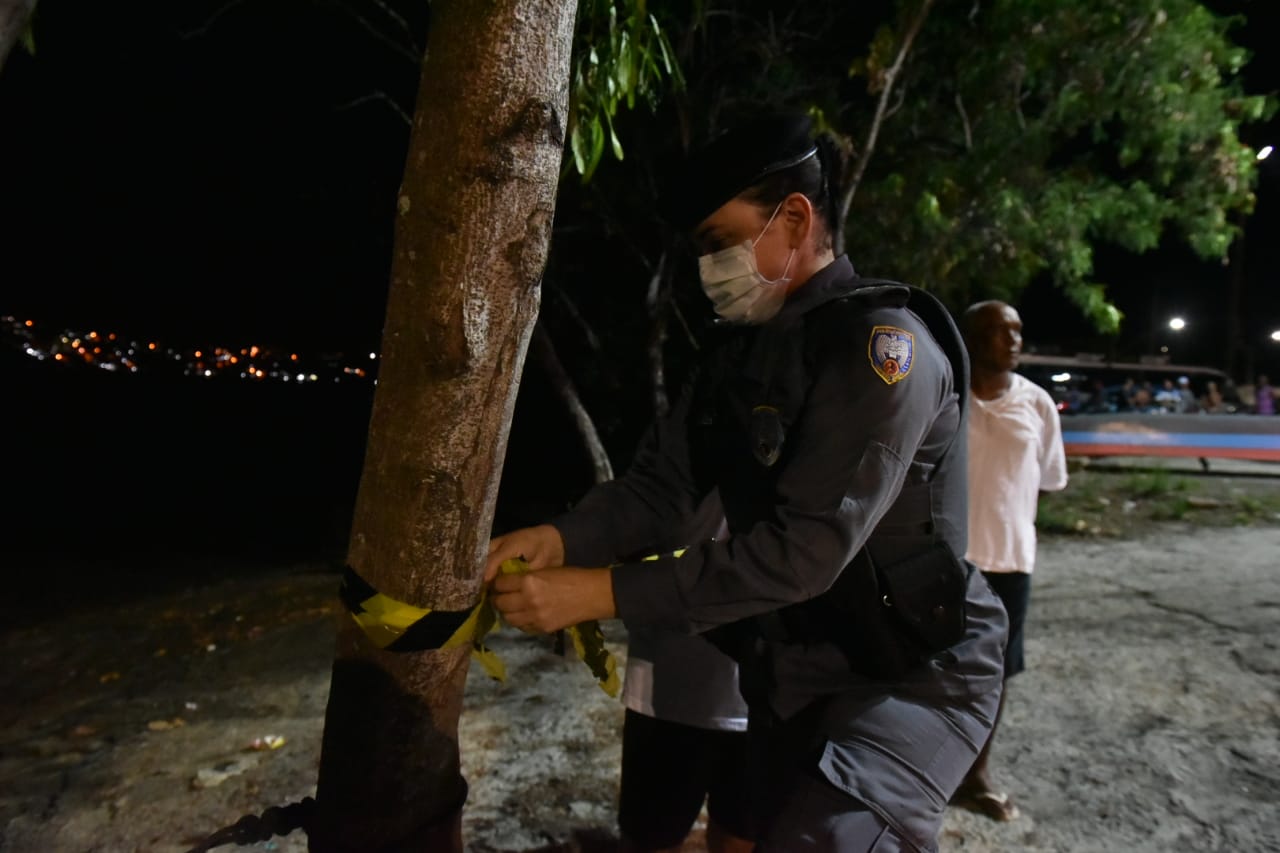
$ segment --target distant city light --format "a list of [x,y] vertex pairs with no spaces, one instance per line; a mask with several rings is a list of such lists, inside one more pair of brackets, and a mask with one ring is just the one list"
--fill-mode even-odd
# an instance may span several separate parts
[[1267,159],[1273,151],[1273,146],[1267,145],[1258,151],[1256,158],[1259,161]]
[[[343,375],[375,382],[376,367],[365,368],[341,364],[345,359],[341,353],[316,356],[286,351],[277,355],[262,346],[247,346],[236,355],[236,351],[219,346],[192,348],[161,347],[158,341],[124,344],[125,340],[113,332],[92,331],[81,333],[68,329],[39,335],[37,320],[0,315],[0,347],[10,347],[40,361],[48,359],[62,364],[81,365],[112,372],[174,373],[175,361],[181,375],[208,378],[237,376],[252,381],[274,380],[291,384],[329,380],[340,382]],[[298,367],[310,362],[316,364],[316,373],[297,372]],[[381,356],[376,352],[369,352],[370,360],[376,360]],[[118,340],[122,342],[113,346],[107,344]],[[237,364],[239,369],[227,369]]]
[[1174,317],[1169,320],[1169,328],[1175,331],[1181,331],[1186,327],[1186,323],[1184,319],[1180,317]]

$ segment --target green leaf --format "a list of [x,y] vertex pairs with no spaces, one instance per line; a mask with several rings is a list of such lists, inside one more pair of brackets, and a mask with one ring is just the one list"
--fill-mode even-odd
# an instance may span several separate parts
[[36,54],[36,45],[34,31],[34,14],[32,14],[27,21],[20,36],[20,42],[27,53],[33,56]]

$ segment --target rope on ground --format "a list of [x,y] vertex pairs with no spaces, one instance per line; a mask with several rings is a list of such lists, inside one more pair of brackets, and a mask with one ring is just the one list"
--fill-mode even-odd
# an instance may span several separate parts
[[233,824],[217,831],[186,853],[206,853],[216,847],[232,844],[241,846],[269,840],[275,835],[285,836],[297,829],[307,831],[314,816],[316,803],[313,798],[307,797],[302,800],[282,807],[270,807],[260,815],[245,815]]

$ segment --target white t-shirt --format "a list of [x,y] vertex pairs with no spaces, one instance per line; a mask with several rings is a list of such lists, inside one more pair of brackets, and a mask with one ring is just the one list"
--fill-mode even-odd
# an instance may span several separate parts
[[[739,692],[737,664],[701,636],[682,634],[668,628],[650,626],[631,629],[623,694],[624,705],[632,711],[662,720],[701,728],[744,732],[747,728],[747,707]],[[729,535],[718,491],[713,491],[698,507],[684,532],[656,550],[662,550],[708,539],[725,540]]]
[[706,729],[745,731],[747,727],[747,708],[738,688],[737,664],[701,636],[680,634],[670,629],[656,627],[638,628],[630,630],[623,703],[628,709],[651,717]]
[[969,450],[969,542],[966,557],[985,572],[1033,572],[1036,549],[1035,521],[1039,492],[1061,490],[1068,484],[1059,413],[1048,392],[1016,372],[1009,389],[999,398],[984,402],[971,393],[968,428]]

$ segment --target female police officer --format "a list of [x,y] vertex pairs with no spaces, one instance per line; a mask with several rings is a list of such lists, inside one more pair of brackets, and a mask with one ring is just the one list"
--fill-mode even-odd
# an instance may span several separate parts
[[[964,353],[953,323],[931,298],[905,287],[860,279],[846,257],[832,258],[833,215],[822,155],[803,116],[754,120],[724,134],[692,158],[678,182],[672,207],[699,247],[701,280],[719,315],[739,329],[707,362],[669,417],[654,425],[625,477],[595,489],[567,516],[493,539],[485,576],[493,579],[502,560],[523,555],[538,572],[495,578],[496,603],[509,623],[526,630],[549,631],[590,619],[619,616],[629,625],[658,625],[709,636],[738,659],[766,828],[759,850],[933,850],[945,805],[988,736],[1001,688],[1004,612],[980,577],[954,557],[965,552]],[[612,565],[664,537],[718,486],[732,536],[692,548],[678,559]]]

